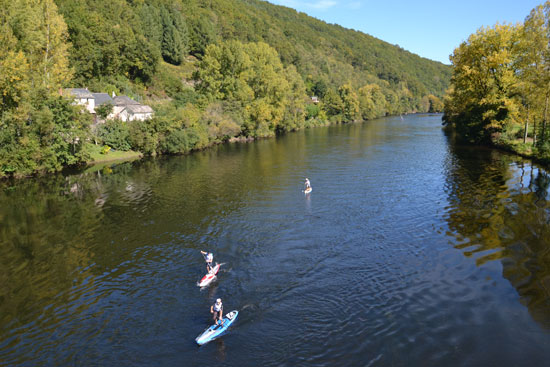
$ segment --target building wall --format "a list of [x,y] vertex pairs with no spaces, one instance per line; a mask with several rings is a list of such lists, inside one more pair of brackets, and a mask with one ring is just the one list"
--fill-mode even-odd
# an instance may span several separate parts
[[148,119],[151,118],[151,114],[149,113],[139,113],[137,114],[132,114],[128,116],[130,122],[131,121],[138,120],[143,121]]
[[76,99],[77,104],[85,106],[86,110],[90,113],[95,113],[95,99],[91,98],[78,98],[80,99]]

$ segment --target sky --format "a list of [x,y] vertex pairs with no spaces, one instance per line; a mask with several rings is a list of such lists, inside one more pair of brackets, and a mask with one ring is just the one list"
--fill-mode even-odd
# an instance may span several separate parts
[[483,26],[492,26],[496,24],[523,22],[532,9],[542,4],[543,0],[381,0],[267,0],[271,3],[290,7],[324,21],[364,32],[389,43],[394,44],[423,57],[449,64],[449,56],[457,46]]

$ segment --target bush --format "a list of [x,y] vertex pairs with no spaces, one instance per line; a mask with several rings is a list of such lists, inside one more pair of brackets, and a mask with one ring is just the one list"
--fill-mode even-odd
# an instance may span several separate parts
[[127,151],[131,149],[131,146],[129,136],[129,128],[127,123],[119,120],[109,120],[100,125],[97,130],[97,134],[103,144],[111,147],[116,150]]
[[195,104],[197,103],[198,98],[198,94],[192,89],[182,89],[181,91],[177,93],[173,96],[175,104],[182,107],[187,105],[188,103]]
[[307,104],[306,107],[306,119],[310,120],[308,119],[316,118],[318,117],[320,112],[320,108],[318,105],[314,104]]
[[130,135],[129,141],[132,149],[136,150],[148,155],[153,155],[156,153],[159,142],[158,139],[158,135],[151,120],[147,121],[133,121],[129,129]]
[[176,154],[180,154],[188,152],[190,150],[189,145],[189,139],[187,133],[184,129],[178,129],[167,133],[160,143],[159,148],[163,153]]

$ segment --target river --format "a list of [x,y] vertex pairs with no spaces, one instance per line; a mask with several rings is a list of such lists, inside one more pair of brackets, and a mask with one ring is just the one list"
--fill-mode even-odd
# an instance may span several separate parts
[[[412,115],[347,125],[311,129],[249,144],[227,144],[186,156],[150,159],[2,184],[0,195],[0,366],[202,366],[542,366],[550,361],[550,176],[544,169],[518,157],[491,150],[459,146],[442,132],[440,115]],[[226,335],[200,348],[193,341],[211,322],[210,305],[221,296],[226,311],[238,308],[240,315]],[[199,250],[213,251],[215,260],[224,263],[215,283],[202,291],[196,284],[206,269]],[[313,193],[306,195],[302,192],[305,176],[311,180]]]

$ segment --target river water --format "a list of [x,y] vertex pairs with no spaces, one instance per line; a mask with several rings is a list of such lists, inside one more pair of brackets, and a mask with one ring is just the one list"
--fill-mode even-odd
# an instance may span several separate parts
[[[304,131],[248,144],[223,145],[187,156],[144,160],[1,185],[0,201],[0,365],[20,366],[197,366],[201,365],[242,366],[540,366],[550,362],[550,177],[544,169],[516,157],[493,151],[458,146],[441,131],[441,115],[415,115]],[[240,315],[226,336],[198,348],[193,339],[211,323],[210,305],[221,296],[226,310],[239,309]],[[224,264],[216,282],[202,291],[196,284],[205,268],[200,249],[212,251],[216,260]],[[302,191],[304,177],[310,178],[314,192],[305,196]]]

